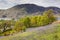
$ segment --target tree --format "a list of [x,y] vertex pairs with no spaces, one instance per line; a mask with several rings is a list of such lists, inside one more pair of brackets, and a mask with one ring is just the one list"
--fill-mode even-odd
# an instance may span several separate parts
[[7,28],[11,29],[11,23],[8,21],[4,21],[6,22],[2,22],[3,32],[7,30]]
[[30,18],[29,17],[25,17],[24,20],[24,27],[25,25],[28,29],[30,26]]
[[37,26],[42,26],[40,25],[41,21],[40,23],[41,17],[41,15],[38,15],[37,18]]
[[4,33],[7,29],[8,27],[10,30],[11,26],[11,22],[7,21],[4,21],[0,23],[0,29],[4,29],[3,30]]
[[24,24],[24,19],[22,18],[19,19],[21,20],[16,21],[14,28],[14,30],[19,31],[17,32],[21,31],[21,32],[26,30],[26,26]]
[[0,32],[3,32],[1,30],[3,27],[2,26],[2,22],[0,22],[0,28]]
[[45,16],[49,18],[50,23],[56,20],[56,16],[55,18],[53,10],[47,10],[49,11],[45,11],[43,14],[43,16]]
[[32,27],[36,27],[37,25],[37,16],[33,16],[29,19],[31,19],[31,25]]
[[22,31],[22,26],[23,24],[19,21],[18,21],[15,23],[14,30],[18,31]]
[[41,16],[40,23],[41,26],[49,24],[49,18],[46,16]]

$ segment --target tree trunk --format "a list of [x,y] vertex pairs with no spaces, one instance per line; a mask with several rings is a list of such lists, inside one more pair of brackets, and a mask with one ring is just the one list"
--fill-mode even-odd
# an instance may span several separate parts
[[6,28],[4,26],[3,32],[7,31],[6,30]]

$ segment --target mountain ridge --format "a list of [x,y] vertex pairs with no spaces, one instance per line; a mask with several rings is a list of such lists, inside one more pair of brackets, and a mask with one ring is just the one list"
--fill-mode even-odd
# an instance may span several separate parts
[[[18,5],[14,6],[11,8],[4,10],[0,10],[0,18],[3,17],[3,18],[7,17],[12,18],[18,18],[24,15],[37,14],[39,13],[40,14],[44,13],[43,12],[48,10],[51,9],[56,13],[54,14],[59,14],[60,12],[60,8],[56,7],[48,7],[38,6],[34,4],[20,4],[22,5]],[[13,17],[13,15],[14,15],[14,16]]]

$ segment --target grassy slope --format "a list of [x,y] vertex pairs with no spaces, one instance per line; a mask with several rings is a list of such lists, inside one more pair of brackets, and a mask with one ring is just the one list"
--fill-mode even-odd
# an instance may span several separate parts
[[60,26],[56,26],[58,27],[54,27],[44,30],[40,31],[40,30],[32,32],[29,32],[19,33],[13,36],[9,36],[2,38],[0,38],[0,40],[60,40]]

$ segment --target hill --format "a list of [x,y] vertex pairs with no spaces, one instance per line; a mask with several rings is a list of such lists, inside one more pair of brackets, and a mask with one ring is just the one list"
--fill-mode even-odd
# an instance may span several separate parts
[[45,11],[51,9],[53,10],[55,14],[59,14],[60,12],[60,8],[56,7],[44,7],[33,4],[20,4],[22,5],[17,5],[11,8],[5,10],[1,10],[0,8],[0,19],[1,17],[4,18],[18,18],[28,15],[32,15],[33,14],[34,15],[41,14]]

